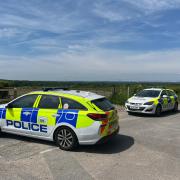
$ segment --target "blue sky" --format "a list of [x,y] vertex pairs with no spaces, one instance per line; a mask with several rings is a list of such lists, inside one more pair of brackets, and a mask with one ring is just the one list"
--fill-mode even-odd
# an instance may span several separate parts
[[105,0],[21,0],[0,0],[0,79],[51,80],[76,81],[80,80],[87,81],[119,81],[123,80],[132,81],[180,81],[180,0]]

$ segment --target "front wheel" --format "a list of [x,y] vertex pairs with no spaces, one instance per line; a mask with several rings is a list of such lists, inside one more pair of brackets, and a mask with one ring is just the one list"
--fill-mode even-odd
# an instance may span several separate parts
[[60,127],[56,132],[55,135],[55,139],[56,143],[60,148],[60,149],[68,151],[75,149],[78,145],[78,140],[75,134],[70,128],[63,126],[64,127]]
[[158,117],[160,117],[162,112],[162,108],[159,104],[156,108],[155,115]]
[[174,107],[173,111],[176,112],[178,111],[178,102],[176,102],[174,106]]

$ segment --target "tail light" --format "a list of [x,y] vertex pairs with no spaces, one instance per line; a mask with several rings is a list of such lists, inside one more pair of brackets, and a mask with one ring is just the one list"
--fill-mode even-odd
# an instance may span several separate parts
[[88,117],[96,121],[102,121],[107,119],[108,117],[108,115],[106,114],[100,114],[91,113],[87,114]]

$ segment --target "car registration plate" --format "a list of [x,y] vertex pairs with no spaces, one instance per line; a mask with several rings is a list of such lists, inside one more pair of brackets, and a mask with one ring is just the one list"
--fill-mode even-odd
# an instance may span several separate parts
[[135,109],[136,110],[140,109],[139,106],[130,106],[131,109]]

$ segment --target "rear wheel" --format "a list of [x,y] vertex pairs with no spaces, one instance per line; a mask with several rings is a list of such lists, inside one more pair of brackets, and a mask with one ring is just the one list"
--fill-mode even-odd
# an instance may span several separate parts
[[176,102],[174,106],[174,107],[173,111],[176,112],[178,111],[178,102]]
[[56,143],[60,148],[60,149],[68,151],[75,149],[78,145],[78,140],[75,134],[70,128],[64,126],[59,128],[58,128],[55,134],[55,139]]
[[155,115],[158,117],[160,117],[162,112],[162,108],[161,105],[158,105],[156,108]]

